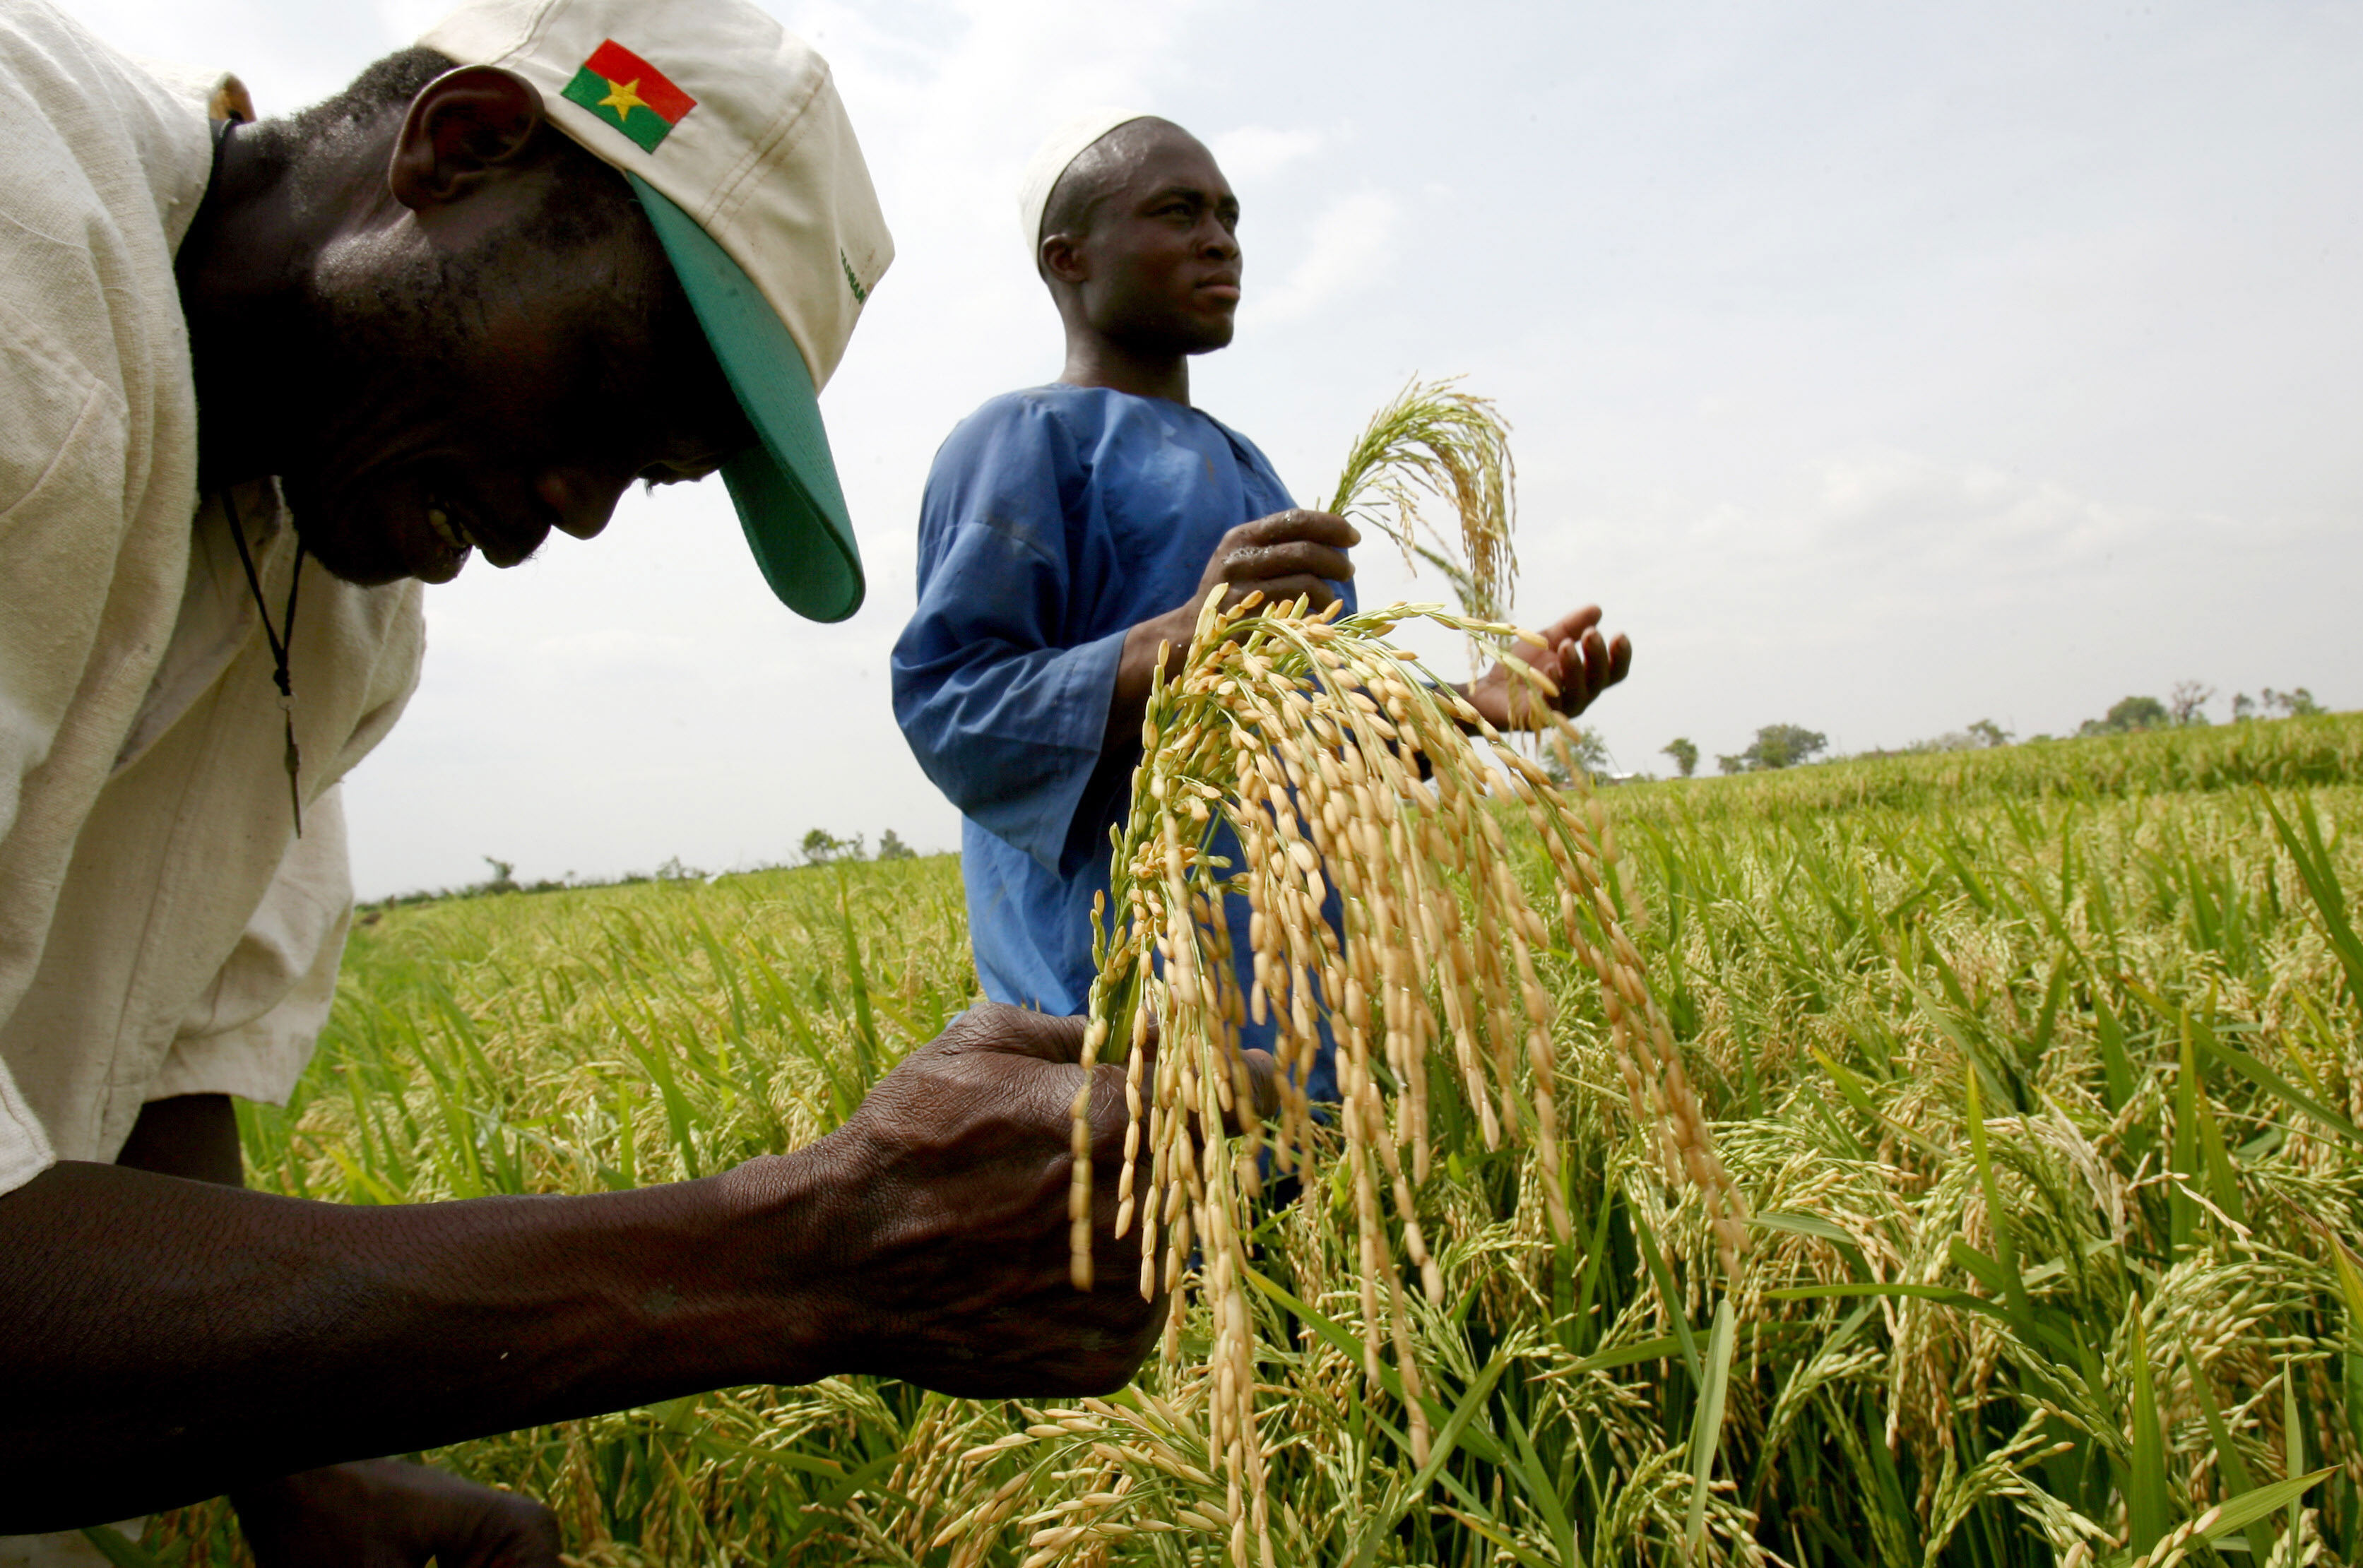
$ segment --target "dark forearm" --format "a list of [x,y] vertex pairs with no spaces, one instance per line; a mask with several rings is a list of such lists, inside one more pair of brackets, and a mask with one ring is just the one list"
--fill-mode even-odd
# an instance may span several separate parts
[[1100,758],[1083,794],[1086,801],[1100,801],[1123,781],[1140,756],[1140,727],[1162,651],[1164,668],[1169,678],[1179,670],[1195,624],[1180,621],[1185,611],[1175,611],[1133,625],[1126,633],[1119,658]]
[[[405,1207],[354,1208],[275,1198],[105,1165],[66,1163],[0,1199],[0,1533],[70,1526],[203,1498],[248,1481],[352,1458],[413,1450],[736,1383],[803,1380],[827,1372],[820,1231],[783,1232],[778,1205],[814,1182],[799,1155],[704,1181],[588,1198],[517,1198]],[[755,1171],[771,1215],[756,1237],[746,1171]]]
[[1179,670],[1194,627],[1194,617],[1186,624],[1178,619],[1183,613],[1176,610],[1137,624],[1127,630],[1119,658],[1108,717],[1106,755],[1127,756],[1137,749],[1139,727],[1160,660],[1160,651],[1168,677]]

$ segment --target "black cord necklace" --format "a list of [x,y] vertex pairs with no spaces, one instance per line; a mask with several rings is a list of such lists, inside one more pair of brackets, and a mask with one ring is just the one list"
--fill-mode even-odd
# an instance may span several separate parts
[[244,572],[274,659],[273,678],[279,692],[285,729],[284,760],[296,835],[301,838],[303,829],[299,777],[300,754],[293,724],[294,706],[289,662],[294,621],[305,556],[304,545],[298,536],[287,602],[280,628],[274,631],[239,514],[229,488],[219,492]]

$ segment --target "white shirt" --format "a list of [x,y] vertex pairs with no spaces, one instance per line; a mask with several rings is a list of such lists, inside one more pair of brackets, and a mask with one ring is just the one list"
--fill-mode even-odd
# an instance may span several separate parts
[[[336,782],[391,726],[415,686],[424,641],[419,583],[360,590],[307,562],[290,657],[305,801],[303,837],[294,836],[272,657],[216,496],[199,505],[194,381],[172,262],[209,180],[213,147],[206,115],[244,106],[233,79],[178,84],[98,42],[45,0],[0,0],[0,1193],[24,1184],[57,1159],[112,1160],[147,1099],[203,1091],[283,1102],[325,1018],[352,903]],[[242,486],[238,498],[274,619],[285,602],[295,539],[272,485]]]

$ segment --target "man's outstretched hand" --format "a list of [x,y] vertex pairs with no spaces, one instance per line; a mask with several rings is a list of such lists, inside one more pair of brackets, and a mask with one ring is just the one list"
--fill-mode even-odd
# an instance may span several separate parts
[[1600,634],[1601,608],[1593,604],[1574,612],[1541,632],[1546,646],[1520,646],[1516,656],[1558,687],[1559,696],[1545,703],[1536,690],[1501,664],[1462,690],[1469,701],[1490,723],[1502,730],[1534,729],[1545,723],[1542,705],[1570,718],[1581,713],[1604,690],[1626,678],[1633,654],[1628,638],[1620,634],[1610,642]]
[[[1084,1022],[999,1004],[979,1004],[894,1069],[837,1132],[788,1159],[807,1164],[791,1182],[779,1162],[757,1161],[731,1174],[760,1198],[767,1183],[818,1194],[825,1227],[804,1267],[819,1264],[842,1287],[825,1290],[831,1371],[874,1373],[964,1397],[1067,1396],[1111,1392],[1129,1380],[1153,1342],[1167,1305],[1138,1295],[1138,1234],[1112,1235],[1126,1117],[1122,1066],[1104,1062],[1093,1069],[1092,1110],[1096,1288],[1082,1293],[1071,1282],[1069,1199],[1073,1099],[1083,1080],[1080,1059]],[[1277,1095],[1269,1055],[1248,1054],[1259,1111],[1276,1109]]]

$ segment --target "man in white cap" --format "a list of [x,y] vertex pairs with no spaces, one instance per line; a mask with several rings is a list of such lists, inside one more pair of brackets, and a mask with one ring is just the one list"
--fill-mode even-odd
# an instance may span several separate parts
[[[830,1139],[702,1181],[616,1194],[349,1209],[244,1192],[230,1096],[283,1100],[326,1014],[351,901],[334,783],[393,723],[416,679],[420,583],[525,558],[554,530],[593,536],[629,483],[725,476],[760,571],[789,607],[825,621],[854,612],[863,576],[815,402],[892,251],[865,169],[823,61],[745,0],[480,0],[313,112],[256,125],[234,79],[172,84],[94,40],[44,0],[0,2],[0,1532],[71,1530],[230,1491],[261,1562],[555,1563],[555,1530],[539,1507],[370,1458],[729,1385],[862,1371],[988,1395],[1107,1390],[1129,1377],[1160,1314],[1126,1288],[1079,1295],[1068,1284],[1066,1186],[1079,1025],[982,1007],[909,1058]],[[1099,1170],[1113,1174],[1124,1117],[1112,1067],[1098,1083]],[[0,1566],[64,1561],[74,1539],[0,1540]]]
[[[1091,910],[1109,886],[1109,829],[1122,818],[1145,703],[1161,646],[1177,667],[1208,593],[1352,603],[1351,525],[1333,514],[1300,509],[1254,443],[1191,405],[1188,359],[1229,345],[1242,282],[1237,200],[1209,151],[1183,129],[1158,117],[1112,111],[1082,118],[1050,138],[1029,167],[1019,204],[1028,258],[1052,295],[1065,328],[1065,366],[1059,382],[993,398],[952,432],[937,455],[922,501],[918,607],[893,651],[894,711],[921,766],[963,812],[963,869],[979,974],[988,996],[1061,1013],[1083,1010],[1093,977]],[[1629,668],[1627,640],[1603,641],[1592,606],[1549,626],[1537,666],[1559,682],[1566,712],[1578,712]],[[1510,728],[1510,679],[1499,667],[1465,690],[1493,723]],[[1253,982],[1248,903],[1240,896],[1227,909],[1243,996]],[[1304,1087],[1315,1099],[1336,1098],[1325,1060]],[[1268,1044],[1270,1026],[1248,1024],[1248,1042]]]

